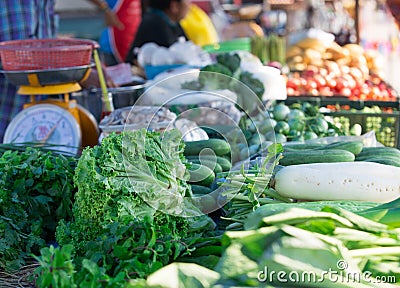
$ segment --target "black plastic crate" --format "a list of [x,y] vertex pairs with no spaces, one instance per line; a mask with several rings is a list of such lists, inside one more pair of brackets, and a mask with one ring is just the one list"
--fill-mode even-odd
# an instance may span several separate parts
[[349,131],[353,125],[358,123],[362,128],[362,134],[366,133],[372,130],[375,131],[376,137],[379,142],[386,146],[391,147],[395,147],[400,148],[399,131],[400,111],[394,111],[390,113],[386,112],[376,113],[371,113],[359,111],[338,111],[336,112],[324,112],[323,115],[332,117],[334,123],[341,123],[343,131],[347,134],[349,134]]
[[286,100],[282,101],[289,105],[296,103],[309,102],[309,103],[320,107],[324,107],[330,105],[338,105],[340,106],[345,105],[355,109],[362,109],[365,107],[377,106],[381,107],[392,108],[399,111],[400,105],[400,100],[394,101],[388,101],[356,100],[350,100],[346,97],[342,96],[288,96]]

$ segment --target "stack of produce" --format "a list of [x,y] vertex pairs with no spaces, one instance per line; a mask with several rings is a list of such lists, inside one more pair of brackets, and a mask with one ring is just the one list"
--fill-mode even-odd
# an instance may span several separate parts
[[251,40],[251,53],[257,56],[261,61],[263,63],[271,65],[275,65],[279,67],[283,66],[286,62],[286,42],[284,37],[279,36],[275,34],[271,34],[268,36],[254,36]]
[[257,75],[246,70],[241,67],[242,61],[241,54],[234,52],[230,53],[221,53],[217,54],[215,62],[201,68],[198,79],[188,82],[182,84],[182,88],[186,89],[210,91],[228,89],[240,95],[243,91],[243,83],[248,90],[250,88],[258,98],[262,99],[265,89],[262,79],[259,79]]
[[282,287],[286,286],[317,287],[338,287],[343,288],[358,287],[362,288],[373,287],[397,287],[392,285],[398,282],[399,272],[398,268],[400,236],[399,231],[392,226],[380,223],[361,216],[367,211],[388,211],[389,206],[399,206],[399,201],[371,208],[372,202],[356,202],[342,203],[332,202],[293,203],[287,204],[268,204],[251,213],[243,223],[245,231],[227,231],[222,238],[222,253],[217,263],[210,264],[174,263],[161,269],[149,276],[147,280],[136,282],[137,287],[176,287],[173,283],[183,283],[182,287],[196,282],[201,287],[207,288],[216,287]]
[[[206,140],[183,142],[181,133],[176,128],[162,133],[140,130],[109,133],[98,146],[84,149],[78,160],[29,148],[17,152],[6,151],[0,155],[0,260],[0,286],[14,287],[18,284],[2,285],[3,270],[19,269],[28,260],[35,261],[37,268],[32,279],[36,286],[57,288],[74,287],[178,288],[183,287],[277,287],[301,285],[305,287],[383,287],[380,282],[395,283],[400,281],[400,149],[387,147],[366,147],[362,141],[338,141],[327,144],[297,143],[301,140],[340,135],[342,131],[323,117],[318,107],[307,103],[288,105],[276,104],[268,113],[242,119],[239,129],[227,132],[226,139],[213,138]],[[256,156],[237,169],[236,156],[248,160],[249,156]],[[235,131],[243,136],[245,143],[235,143]],[[220,212],[216,220],[210,216],[216,208]],[[276,138],[286,143],[270,143]]]
[[302,95],[317,96],[331,96],[336,95],[348,97],[352,100],[365,100],[396,101],[397,95],[396,91],[384,81],[378,55],[370,51],[365,51],[360,45],[354,44],[347,44],[343,47],[334,42],[328,48],[321,44],[321,42],[315,39],[306,39],[289,48],[287,52],[287,63],[292,73],[288,74],[287,85],[288,96],[298,96]]
[[230,170],[232,166],[230,158],[231,149],[229,144],[225,140],[213,138],[212,139],[186,142],[185,145],[184,154],[188,162],[188,170],[190,174],[188,182],[189,183],[194,196],[199,196],[199,205],[202,211],[206,213],[215,209],[217,205],[217,200],[214,194],[211,193],[212,191],[211,187],[214,181],[217,177],[218,173],[226,172]]
[[314,147],[287,147],[280,162],[284,167],[276,173],[272,186],[280,195],[291,198],[311,201],[322,200],[360,200],[378,202],[386,202],[391,201],[399,197],[399,171],[400,150],[394,148],[386,147],[363,147],[361,142],[335,143]]
[[266,112],[265,114],[261,113],[251,119],[243,119],[243,132],[246,136],[250,147],[256,145],[250,149],[253,151],[260,148],[260,144],[265,141],[270,141],[280,143],[295,141],[304,141],[323,137],[343,135],[343,133],[339,127],[327,119],[323,114],[319,112],[319,107],[307,102],[303,102],[302,104],[296,103],[290,106],[283,103],[277,104],[271,107],[270,111]]
[[258,162],[246,171],[232,171],[225,179],[218,182],[220,186],[224,188],[221,192],[223,196],[231,200],[227,207],[230,212],[229,217],[238,220],[247,217],[249,210],[256,208],[261,204],[280,203],[302,200],[313,201],[335,200],[383,202],[388,202],[400,197],[399,191],[400,183],[399,176],[400,170],[397,166],[400,160],[400,150],[388,147],[365,147],[361,141],[350,141],[348,142],[336,142],[328,144],[306,144],[286,145],[281,148],[276,144],[268,147],[268,156],[260,163]]
[[[141,130],[109,135],[102,140],[101,145],[85,149],[78,161],[70,161],[64,157],[29,149],[22,153],[6,151],[0,159],[2,170],[0,174],[0,186],[2,207],[0,211],[2,229],[0,256],[3,260],[1,268],[11,273],[23,265],[28,258],[32,262],[32,252],[38,265],[36,287],[123,287],[128,278],[143,278],[182,255],[190,253],[190,247],[198,238],[214,229],[215,223],[198,208],[197,203],[185,195],[192,193],[188,183],[189,177],[183,152],[184,145],[181,141],[181,134],[177,129],[162,134]],[[55,242],[61,247],[48,246]]]
[[25,151],[22,147],[16,147],[23,151],[12,151],[10,145],[4,152],[0,147],[0,270],[13,271],[30,262],[31,254],[38,254],[40,249],[54,240],[54,234],[59,221],[63,219],[69,221],[72,216],[72,205],[75,189],[72,180],[76,163],[76,159],[39,150],[28,147]]
[[326,117],[343,131],[345,135],[360,135],[374,130],[377,141],[386,146],[393,147],[397,147],[399,143],[398,127],[400,119],[400,115],[396,108],[389,107],[385,107],[374,105],[370,107],[364,107],[360,109],[351,108],[347,105],[328,105],[322,109],[325,111],[323,113]]

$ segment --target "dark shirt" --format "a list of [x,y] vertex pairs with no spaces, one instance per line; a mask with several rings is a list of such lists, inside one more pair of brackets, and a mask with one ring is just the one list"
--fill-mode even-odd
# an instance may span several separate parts
[[184,37],[187,41],[187,36],[182,28],[178,23],[174,23],[168,18],[166,14],[159,10],[151,9],[144,15],[140,24],[137,31],[135,38],[131,46],[128,54],[126,58],[126,62],[132,63],[135,58],[136,60],[136,48],[140,48],[145,43],[153,42],[161,46],[168,47],[177,42],[180,37]]

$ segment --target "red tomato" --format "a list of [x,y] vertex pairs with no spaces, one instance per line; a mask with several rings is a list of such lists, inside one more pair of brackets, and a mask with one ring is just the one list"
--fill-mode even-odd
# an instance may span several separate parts
[[310,78],[310,79],[307,80],[306,88],[307,90],[316,89],[318,86],[316,81]]
[[318,74],[314,76],[314,80],[317,84],[317,86],[318,88],[326,86],[327,82],[325,78],[322,75]]
[[380,98],[381,96],[381,90],[376,86],[375,86],[371,88],[371,92],[369,93],[372,93],[374,98]]
[[340,90],[340,94],[346,97],[348,97],[352,96],[352,90],[348,87],[344,87]]
[[341,77],[338,77],[336,81],[337,83],[335,88],[339,91],[340,91],[344,88],[348,88],[349,86],[349,85],[348,81]]
[[382,100],[389,101],[390,97],[389,93],[387,89],[383,90],[381,90],[381,92]]
[[294,77],[296,78],[292,78],[288,80],[288,82],[291,81],[295,87],[299,87],[301,85],[301,81],[300,78]]
[[294,89],[291,87],[287,87],[287,95],[290,96],[294,96],[295,94],[295,89]]
[[317,90],[319,90],[320,95],[325,96],[333,96],[333,93],[331,89],[329,88],[331,87],[323,86],[325,87],[321,87]]
[[[286,84],[287,89],[288,88],[297,89],[298,87],[298,85],[297,85],[295,80],[293,79],[289,79]],[[298,81],[297,81],[298,83],[300,82]]]
[[307,80],[305,78],[301,77],[300,79],[299,77],[300,82],[300,86],[305,87],[307,84]]
[[334,89],[336,87],[337,83],[335,79],[331,78],[327,78],[326,81],[327,86],[332,89]]
[[328,70],[325,68],[320,68],[319,70],[319,74],[324,77],[326,77],[328,74]]
[[359,96],[361,92],[360,88],[355,88],[353,89],[352,90],[352,95],[355,96]]
[[314,88],[310,90],[309,93],[313,96],[319,96],[320,94],[318,90],[319,89]]

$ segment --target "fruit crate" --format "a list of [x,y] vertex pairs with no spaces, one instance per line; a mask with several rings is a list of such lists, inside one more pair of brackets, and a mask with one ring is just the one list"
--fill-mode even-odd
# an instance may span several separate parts
[[378,141],[386,146],[400,148],[399,131],[400,111],[373,113],[359,111],[336,111],[334,112],[323,112],[324,116],[331,117],[334,123],[341,123],[342,128],[347,135],[349,135],[351,127],[355,124],[359,124],[362,128],[362,134],[366,133],[374,129]]
[[394,109],[399,110],[400,106],[400,102],[399,98],[394,101],[384,101],[362,100],[349,100],[348,97],[340,96],[312,96],[302,95],[300,96],[288,96],[284,102],[288,105],[295,103],[304,102],[308,102],[317,106],[322,107],[329,105],[345,105],[351,108],[357,109],[361,109],[365,107],[370,107],[375,105],[381,107],[389,107]]

